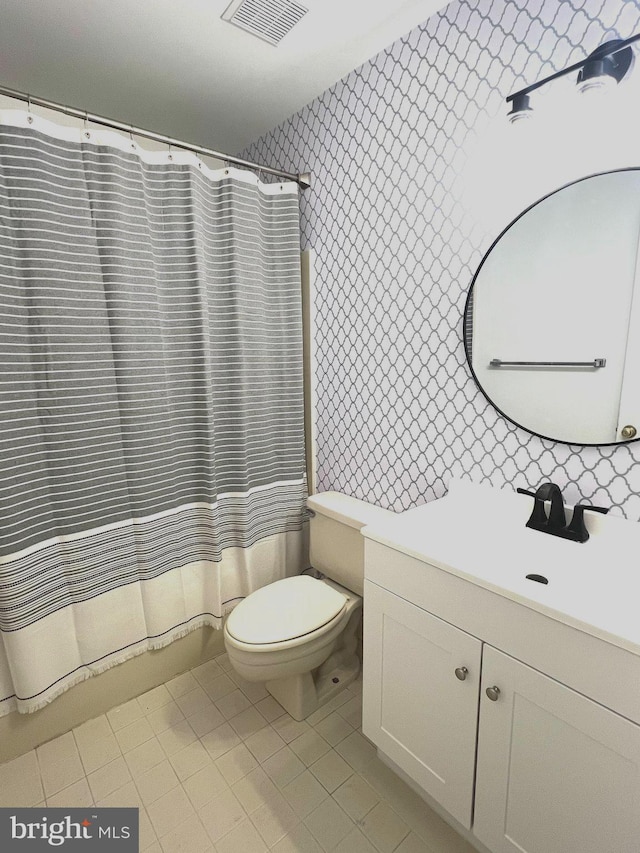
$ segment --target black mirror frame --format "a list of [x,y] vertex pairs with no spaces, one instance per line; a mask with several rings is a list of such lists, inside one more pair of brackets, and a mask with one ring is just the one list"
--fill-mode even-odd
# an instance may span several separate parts
[[516,421],[508,415],[488,396],[480,382],[472,366],[472,354],[470,350],[468,339],[468,315],[474,287],[477,279],[488,257],[506,233],[524,216],[532,209],[546,200],[567,188],[595,177],[624,172],[640,172],[640,167],[627,167],[597,172],[570,182],[548,193],[528,206],[507,225],[493,242],[483,257],[473,277],[467,293],[463,314],[463,342],[465,351],[466,361],[476,386],[491,406],[506,420],[528,433],[544,440],[576,447],[615,447],[640,441],[640,437],[611,442],[586,443],[569,441],[541,434]]

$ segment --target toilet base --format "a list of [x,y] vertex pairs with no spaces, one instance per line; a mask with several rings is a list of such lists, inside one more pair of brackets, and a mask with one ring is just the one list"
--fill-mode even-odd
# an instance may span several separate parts
[[356,657],[356,665],[349,668],[341,667],[328,674],[314,681],[314,673],[305,673],[301,675],[264,683],[269,692],[295,720],[301,721],[310,715],[354,681],[358,677],[360,670],[360,664]]
[[307,717],[352,683],[360,675],[361,663],[357,653],[357,632],[361,622],[362,609],[358,607],[344,631],[341,644],[321,666],[311,672],[266,682],[265,687],[269,692],[295,720],[301,721]]

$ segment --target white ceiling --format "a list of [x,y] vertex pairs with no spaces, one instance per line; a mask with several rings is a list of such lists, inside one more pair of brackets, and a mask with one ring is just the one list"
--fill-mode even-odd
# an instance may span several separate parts
[[228,153],[236,153],[265,132],[276,126],[341,78],[447,4],[441,0],[300,0],[310,11],[276,48],[220,19],[230,0],[0,0],[0,86],[5,86]]

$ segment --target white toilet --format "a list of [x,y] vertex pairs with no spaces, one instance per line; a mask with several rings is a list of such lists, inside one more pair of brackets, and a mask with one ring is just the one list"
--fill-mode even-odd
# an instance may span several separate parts
[[352,682],[359,674],[361,665],[358,649],[358,629],[361,621],[364,572],[364,540],[359,530],[364,526],[389,517],[390,512],[337,492],[326,492],[308,498],[307,504],[312,513],[310,524],[310,558],[312,567],[323,576],[320,580],[307,574],[276,581],[251,593],[229,615],[224,628],[224,642],[231,664],[241,677],[253,682],[265,681],[268,690],[294,719],[302,720]]

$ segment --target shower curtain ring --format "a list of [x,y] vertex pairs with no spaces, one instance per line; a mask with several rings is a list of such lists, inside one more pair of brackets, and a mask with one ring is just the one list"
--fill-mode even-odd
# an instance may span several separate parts
[[88,110],[85,110],[84,119],[83,118],[84,133],[84,137],[88,139],[90,138],[90,133],[88,130]]
[[31,97],[29,94],[27,97],[27,108],[28,112],[27,121],[30,124],[34,123],[33,122],[33,117],[31,114]]
[[130,125],[130,130],[131,148],[134,149],[136,148],[136,144],[133,135],[133,125]]
[[168,160],[172,161],[173,160],[172,147],[171,142],[168,142]]

